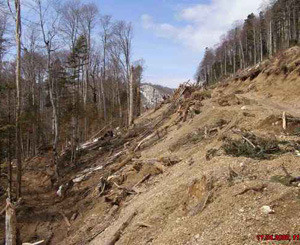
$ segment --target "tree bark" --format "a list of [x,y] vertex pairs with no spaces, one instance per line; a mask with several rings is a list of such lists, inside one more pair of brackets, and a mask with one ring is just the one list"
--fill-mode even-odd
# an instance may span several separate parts
[[140,116],[141,114],[141,97],[140,86],[141,82],[139,77],[136,85],[136,116]]
[[[105,76],[103,75],[101,77],[100,83],[101,95],[102,101],[103,113],[104,121],[108,120],[107,119],[107,116],[106,101],[105,93],[104,88]],[[105,73],[103,68],[102,74],[103,74]]]
[[17,141],[16,147],[17,169],[17,191],[16,195],[18,200],[21,196],[21,187],[22,165],[22,154],[21,133],[20,121],[21,109],[21,13],[20,0],[15,0],[16,20],[15,19],[16,25],[16,37],[17,49],[16,70],[16,124],[16,143]]
[[129,102],[130,100],[129,107],[129,115],[128,120],[129,120],[128,122],[129,126],[133,124],[133,119],[134,121],[133,114],[134,103],[133,94],[133,72],[134,70],[132,66],[130,72],[129,89]]
[[5,228],[6,233],[5,236],[5,245],[16,245],[17,243],[17,222],[15,208],[11,203],[9,199],[7,199],[6,202],[6,209]]

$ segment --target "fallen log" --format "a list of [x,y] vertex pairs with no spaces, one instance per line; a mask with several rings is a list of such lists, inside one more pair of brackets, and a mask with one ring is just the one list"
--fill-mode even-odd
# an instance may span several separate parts
[[122,233],[127,227],[135,216],[137,215],[137,211],[134,211],[134,212],[127,217],[127,218],[114,233],[112,236],[104,245],[114,245],[120,238]]
[[93,240],[106,229],[108,228],[111,223],[111,220],[117,212],[119,208],[119,206],[115,205],[110,209],[111,210],[107,213],[109,214],[105,217],[100,229],[94,234],[87,239],[88,242],[91,242]]
[[151,134],[139,142],[135,149],[134,150],[135,153],[140,147],[140,146],[148,140],[149,140],[157,135],[155,134],[157,133],[153,133]]
[[133,158],[137,155],[133,153],[129,153],[128,157],[127,155],[126,157],[123,161],[122,159],[122,162],[117,165],[113,167],[112,167],[111,171],[114,173],[121,169],[123,167],[133,159]]
[[151,174],[148,174],[146,175],[138,182],[132,187],[135,188],[139,185],[145,181],[149,178],[150,178]]
[[121,151],[115,154],[114,156],[110,157],[110,158],[107,162],[107,163],[102,166],[105,167],[109,165],[115,161],[126,152],[125,151],[124,149],[123,151]]

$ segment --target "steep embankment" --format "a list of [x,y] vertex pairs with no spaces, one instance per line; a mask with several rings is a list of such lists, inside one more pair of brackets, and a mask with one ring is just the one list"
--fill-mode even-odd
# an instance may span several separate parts
[[[299,156],[300,140],[300,48],[293,48],[258,66],[243,72],[205,91],[199,90],[186,84],[180,87],[171,99],[145,114],[137,120],[135,126],[128,131],[108,139],[101,138],[96,145],[92,143],[83,147],[80,160],[77,166],[69,166],[65,160],[64,184],[73,180],[74,185],[60,198],[50,186],[51,182],[46,173],[48,161],[47,156],[40,156],[27,162],[24,180],[26,188],[23,205],[18,214],[23,241],[47,240],[48,244],[130,244],[134,245],[147,244],[165,245],[188,244],[258,244],[257,235],[264,234],[297,234],[300,227],[297,214],[300,210],[298,179],[293,178],[300,176]],[[286,113],[287,129],[282,128],[282,113]],[[2,225],[5,220],[1,217]]]

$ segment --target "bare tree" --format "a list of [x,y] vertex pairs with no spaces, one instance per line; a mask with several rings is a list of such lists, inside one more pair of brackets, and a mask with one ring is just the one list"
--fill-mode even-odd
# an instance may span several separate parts
[[[60,27],[61,33],[64,37],[65,42],[70,48],[72,54],[75,50],[76,43],[80,35],[80,13],[82,5],[81,5],[80,1],[73,0],[68,2],[67,2],[62,6],[61,11],[62,15],[60,21]],[[76,149],[79,141],[78,136],[79,121],[78,117],[78,113],[76,113],[76,102],[78,99],[79,90],[80,70],[80,64],[73,64],[71,67],[74,79],[77,76],[78,81],[73,83],[72,100],[72,109],[73,107],[71,126],[72,124],[71,149],[72,147],[71,162],[74,164],[76,160]]]
[[7,29],[8,23],[8,17],[6,13],[0,11],[0,71],[1,73],[3,58],[7,48],[8,44],[6,37],[6,35],[8,28]]
[[133,124],[134,118],[134,90],[133,92],[134,84],[134,79],[133,74],[134,76],[134,69],[132,65],[131,67],[130,73],[129,88],[129,101],[130,99],[129,109],[128,124],[129,126]]
[[130,83],[130,67],[131,63],[132,47],[132,40],[133,36],[132,27],[131,23],[127,23],[123,21],[120,21],[116,23],[115,28],[115,32],[114,32],[116,39],[116,44],[120,47],[121,53],[121,57],[120,61],[125,72],[126,76],[127,87],[127,91],[128,97],[127,95],[128,111],[128,124],[130,121],[130,91],[129,85]]
[[102,17],[101,17],[100,21],[101,25],[101,38],[103,50],[103,65],[101,81],[101,90],[103,105],[102,103],[103,107],[104,120],[108,119],[107,118],[107,114],[106,103],[105,93],[103,84],[105,83],[106,79],[106,72],[107,66],[106,68],[107,62],[107,51],[109,47],[111,41],[113,24],[111,18],[112,20],[111,16],[107,15],[106,15]]
[[17,47],[16,70],[16,94],[17,92],[16,101],[16,139],[17,145],[16,143],[17,150],[16,148],[17,164],[17,191],[16,195],[18,200],[21,196],[22,192],[21,188],[22,168],[22,161],[21,130],[20,124],[21,108],[21,9],[20,0],[15,0],[15,7],[16,15],[15,19],[16,29],[16,43]]
[[91,40],[92,30],[94,29],[96,22],[98,11],[98,9],[96,5],[91,3],[92,4],[84,4],[81,11],[80,15],[80,19],[81,27],[86,38],[87,55],[85,63],[85,73],[83,87],[83,107],[85,112],[84,121],[84,139],[88,138],[87,137],[87,117],[86,112],[87,114],[87,107],[86,109],[87,103],[89,81],[91,66]]
[[[49,0],[48,2],[43,2],[40,0],[35,0],[36,5],[36,9],[39,17],[39,23],[41,30],[44,45],[47,55],[47,68],[49,88],[50,99],[52,107],[53,121],[52,119],[53,125],[53,142],[52,146],[53,154],[53,163],[55,167],[55,172],[57,180],[59,180],[58,152],[59,131],[59,127],[58,96],[56,89],[57,88],[55,79],[52,79],[52,75],[51,56],[54,49],[54,43],[57,32],[58,16],[59,18],[58,12],[52,7],[52,9],[49,7],[55,4]],[[47,5],[43,7],[43,3]]]

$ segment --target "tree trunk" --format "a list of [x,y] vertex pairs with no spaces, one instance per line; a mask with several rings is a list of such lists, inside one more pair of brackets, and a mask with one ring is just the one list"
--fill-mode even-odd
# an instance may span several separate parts
[[260,32],[260,60],[262,63],[263,59],[263,42],[262,33],[262,29]]
[[140,79],[139,79],[136,85],[136,115],[139,116],[141,115],[141,99],[140,86],[141,82]]
[[130,77],[129,84],[129,102],[130,100],[129,109],[129,113],[128,122],[129,126],[133,124],[133,119],[134,121],[133,114],[134,103],[133,94],[133,67],[131,67]]
[[[11,131],[9,128],[8,135],[8,154],[7,163],[8,181],[8,192],[7,194],[9,199],[11,199],[12,181],[12,154],[11,150],[12,144]],[[11,123],[11,90],[9,87],[8,94],[8,121],[10,125]]]
[[254,39],[254,46],[253,44],[254,48],[254,64],[258,63],[257,62],[257,54],[256,45],[257,47],[256,42],[256,33],[255,26],[253,27]]
[[117,80],[117,101],[119,109],[119,113],[120,125],[122,125],[122,108],[120,94],[120,88],[118,78]]
[[225,73],[225,77],[227,74],[227,50],[225,45],[225,52],[224,65]]
[[17,243],[17,222],[15,209],[13,205],[11,203],[9,199],[7,199],[6,202],[6,208],[5,227],[5,232],[6,230],[5,239],[5,245],[16,245]]
[[273,52],[272,45],[273,47],[272,40],[272,20],[270,20],[269,29],[269,57],[271,57],[273,53]]
[[16,147],[17,169],[17,191],[16,195],[18,200],[21,196],[21,187],[22,165],[22,158],[21,160],[22,154],[21,133],[20,121],[21,107],[21,15],[20,0],[15,0],[16,18],[16,37],[17,49],[16,70],[16,89],[17,93],[16,98]]
[[[106,101],[105,93],[104,88],[104,80],[105,82],[104,78],[105,79],[104,75],[101,76],[100,87],[101,91],[102,103],[103,111],[104,121],[108,120],[107,119],[107,116]],[[104,74],[104,71],[101,72]]]
[[241,58],[241,63],[240,67],[241,69],[245,67],[245,60],[243,48],[242,40],[240,38],[239,42],[240,44]]

